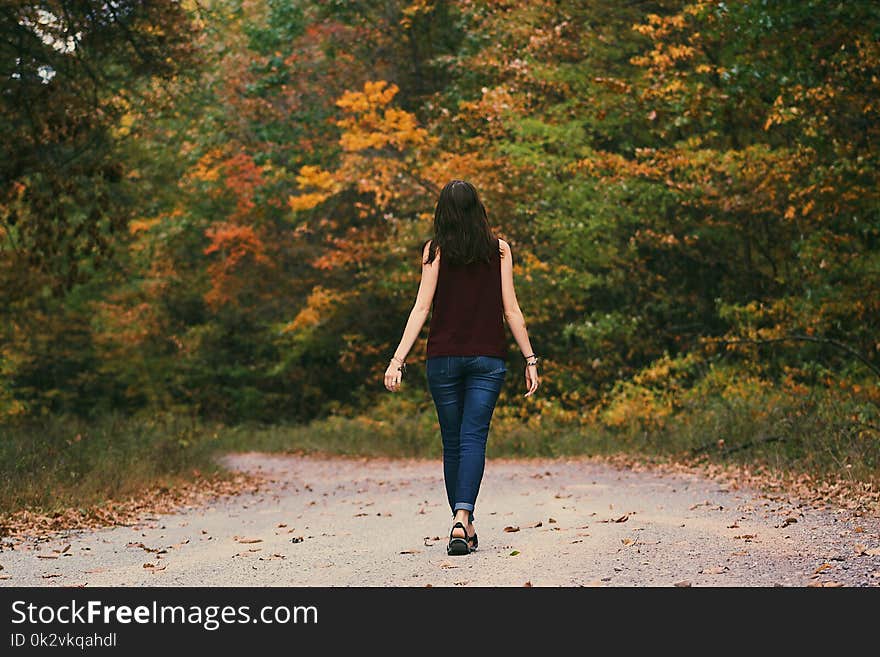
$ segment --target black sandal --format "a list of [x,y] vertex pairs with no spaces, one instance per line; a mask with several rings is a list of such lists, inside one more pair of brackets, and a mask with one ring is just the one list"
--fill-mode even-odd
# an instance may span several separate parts
[[[461,522],[455,522],[450,533],[450,538],[447,547],[447,555],[466,555],[471,551],[470,544],[467,538],[467,530]],[[459,537],[453,536],[453,533],[456,528],[462,528],[465,537]]]
[[473,536],[468,537],[468,542],[470,546],[470,550],[473,551],[477,549],[478,545],[478,540],[476,532],[472,535]]

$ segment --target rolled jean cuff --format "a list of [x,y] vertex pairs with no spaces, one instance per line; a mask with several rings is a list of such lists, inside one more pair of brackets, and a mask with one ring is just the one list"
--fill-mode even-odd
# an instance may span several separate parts
[[454,504],[453,511],[454,516],[455,512],[461,509],[468,510],[469,512],[469,521],[473,523],[474,517],[473,513],[474,505],[469,503],[463,502],[458,502]]

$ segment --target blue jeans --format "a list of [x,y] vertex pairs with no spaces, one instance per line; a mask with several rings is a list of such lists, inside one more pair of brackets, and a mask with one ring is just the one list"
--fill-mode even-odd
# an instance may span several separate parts
[[437,356],[426,359],[426,378],[436,409],[442,437],[444,477],[448,501],[454,515],[458,509],[468,510],[471,522],[485,464],[485,452],[491,418],[507,372],[505,360],[499,357],[479,355],[475,356]]

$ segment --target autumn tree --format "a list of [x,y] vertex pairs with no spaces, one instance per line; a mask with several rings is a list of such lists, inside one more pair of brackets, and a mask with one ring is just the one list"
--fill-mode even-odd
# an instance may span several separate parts
[[69,405],[81,396],[100,395],[107,391],[84,392],[83,373],[94,366],[86,300],[102,275],[110,270],[132,211],[143,201],[119,148],[132,129],[127,115],[133,105],[160,101],[163,86],[189,64],[194,23],[191,16],[178,2],[77,2],[54,0],[40,3],[21,1],[6,2],[0,16],[0,48],[3,64],[0,99],[0,182],[0,262],[2,390],[9,391],[14,384],[20,398],[37,397],[51,409]]

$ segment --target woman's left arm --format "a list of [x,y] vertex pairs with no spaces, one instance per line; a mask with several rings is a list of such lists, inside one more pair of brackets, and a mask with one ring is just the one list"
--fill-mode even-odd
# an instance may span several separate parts
[[424,246],[422,257],[422,268],[421,279],[415,303],[409,315],[401,340],[387,369],[384,376],[385,387],[392,392],[398,390],[401,379],[400,367],[419,335],[430,311],[438,279],[440,253],[438,253],[432,263],[425,264],[430,246],[430,240]]

